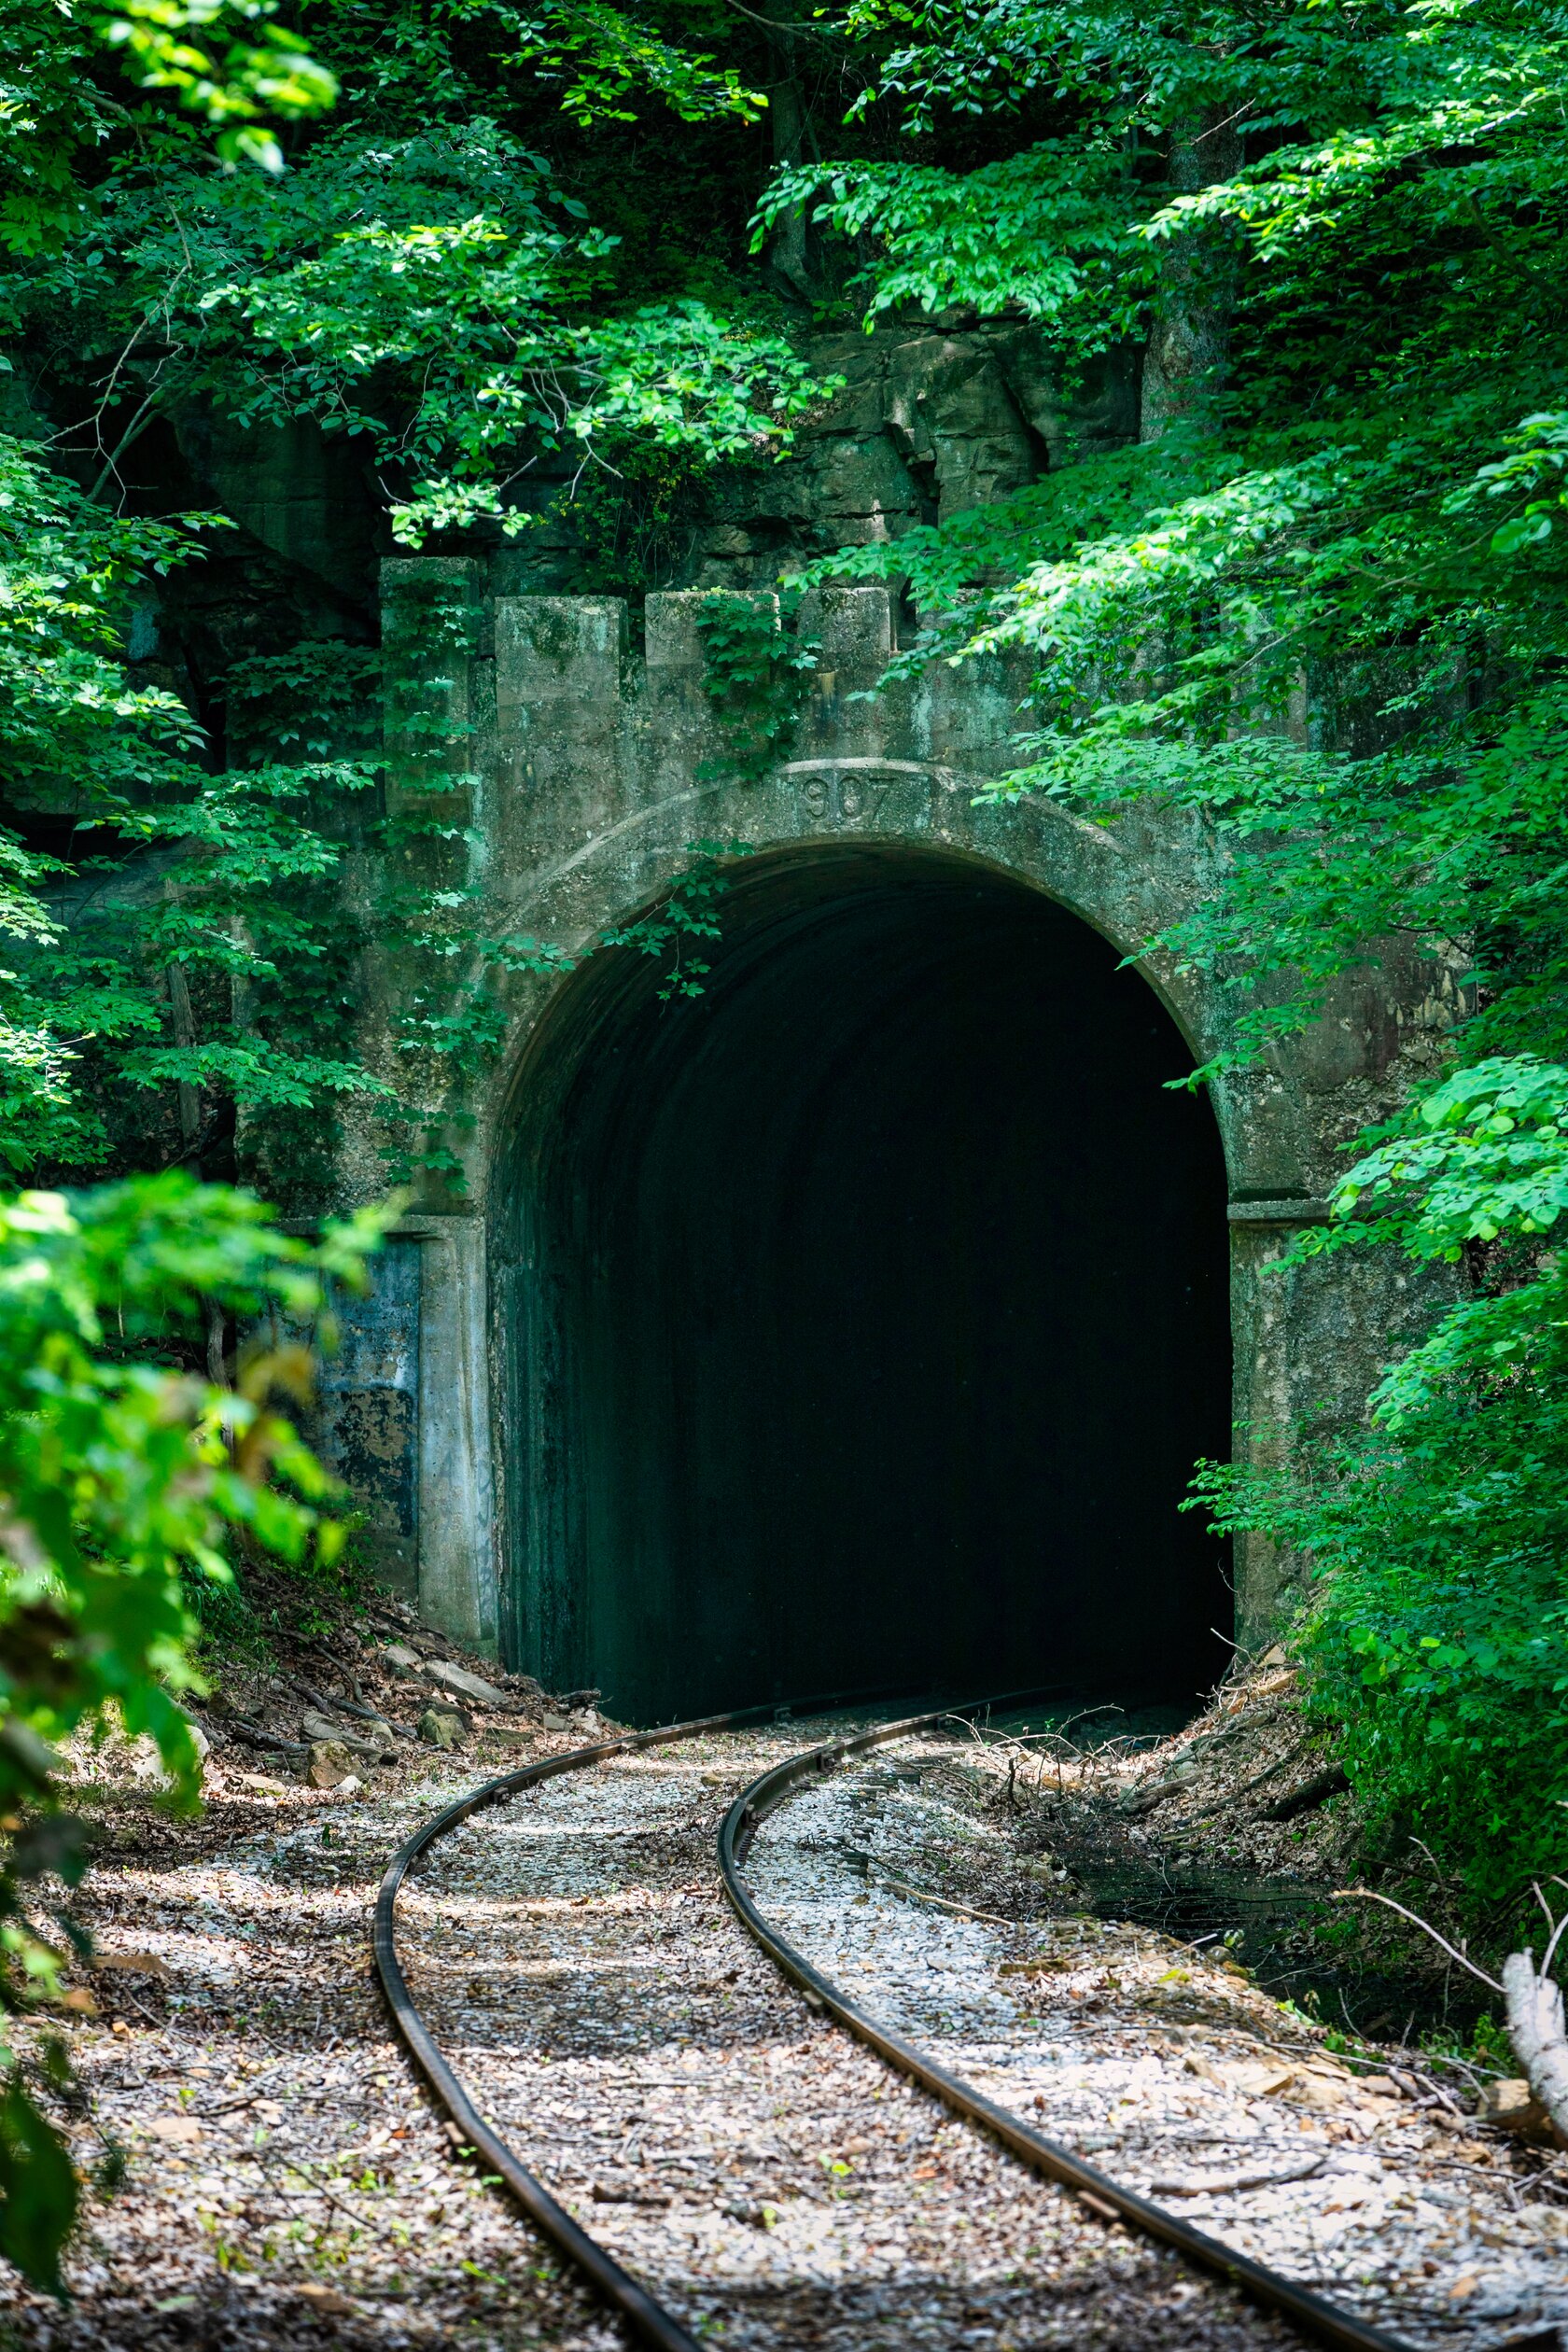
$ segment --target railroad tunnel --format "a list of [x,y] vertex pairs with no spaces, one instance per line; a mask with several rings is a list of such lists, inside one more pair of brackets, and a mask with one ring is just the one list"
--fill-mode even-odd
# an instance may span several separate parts
[[914,847],[843,847],[763,853],[732,868],[702,994],[660,1001],[668,964],[625,948],[599,952],[563,984],[519,1071],[497,1281],[511,1375],[502,1433],[511,1524],[508,1657],[557,1688],[595,1684],[616,1717],[642,1724],[805,1695],[888,1687],[939,1694],[1053,1686],[1087,1701],[1184,1701],[1215,1678],[1231,1604],[1220,1546],[1181,1504],[1194,1460],[1228,1450],[1230,1371],[1224,1156],[1207,1099],[1169,1087],[1192,1057],[1155,992],[1090,926],[1029,887],[976,861]]

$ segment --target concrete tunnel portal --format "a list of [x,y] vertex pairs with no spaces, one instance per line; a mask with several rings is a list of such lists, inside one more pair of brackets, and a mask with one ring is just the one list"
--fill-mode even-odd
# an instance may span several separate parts
[[557,1688],[596,1684],[615,1716],[646,1724],[759,1701],[888,1686],[931,1693],[1060,1685],[1092,1700],[1185,1701],[1215,1678],[1231,1606],[1220,1546],[1180,1504],[1195,1460],[1229,1451],[1230,1352],[1224,1155],[1207,1099],[1168,1085],[1192,1067],[1183,1039],[1149,985],[1087,924],[1036,889],[974,860],[917,847],[861,846],[764,852],[732,868],[702,995],[660,1001],[665,965],[629,949],[600,951],[563,983],[519,1070],[496,1270],[508,1381],[501,1430],[509,1509],[507,1658]]

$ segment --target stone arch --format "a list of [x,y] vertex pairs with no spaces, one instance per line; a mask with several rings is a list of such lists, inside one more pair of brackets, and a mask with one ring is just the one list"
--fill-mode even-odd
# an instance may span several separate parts
[[[863,847],[929,847],[1035,889],[1102,937],[1150,987],[1183,1035],[1196,1064],[1214,1054],[1225,1035],[1225,1015],[1211,985],[1147,944],[1189,906],[1203,851],[1195,829],[1128,822],[1120,835],[1047,802],[1003,809],[971,806],[973,782],[934,763],[822,759],[791,762],[761,787],[716,780],[636,809],[541,873],[520,912],[520,929],[561,941],[576,955],[591,952],[597,938],[654,912],[679,876],[691,868],[693,841],[744,842],[752,854]],[[1322,1187],[1323,1164],[1288,1049],[1274,1069],[1220,1072],[1209,1087],[1225,1150],[1232,1199],[1310,1202]],[[484,1122],[498,1141],[510,1124],[539,1029],[561,988],[555,984],[526,991],[510,1028],[493,1099],[499,1118]],[[862,777],[880,787],[873,801]],[[809,797],[819,778],[823,799]]]
[[[701,839],[744,840],[770,858],[899,849],[958,861],[1066,910],[1136,966],[1198,1057],[1224,1040],[1224,998],[1143,945],[1194,903],[1211,881],[1213,847],[1193,823],[1143,806],[1107,830],[1044,801],[977,805],[976,795],[1011,765],[1022,682],[997,664],[889,678],[894,629],[886,591],[859,588],[824,595],[800,617],[820,649],[790,756],[759,782],[738,782],[723,721],[706,690],[694,595],[648,597],[641,650],[630,646],[627,608],[611,599],[486,596],[478,565],[424,560],[387,567],[388,642],[414,645],[434,598],[464,604],[467,662],[444,656],[406,754],[389,735],[389,805],[398,806],[404,763],[412,791],[427,793],[431,765],[463,772],[471,887],[489,933],[528,933],[577,950],[658,901]],[[1336,1145],[1365,1113],[1421,1007],[1423,976],[1393,972],[1350,989],[1333,1016],[1256,1071],[1211,1089],[1227,1169],[1237,1421],[1289,1428],[1309,1409],[1351,1415],[1416,1304],[1398,1275],[1337,1260],[1263,1281],[1295,1225],[1319,1218]],[[407,1226],[422,1244],[420,1596],[434,1616],[472,1640],[497,1638],[511,1516],[497,1447],[519,1408],[507,1331],[519,1255],[509,1153],[535,1085],[549,1085],[544,1047],[577,983],[508,982],[507,1040],[492,1080],[467,1101],[466,1191],[431,1187]],[[1257,1544],[1237,1564],[1237,1618],[1244,1638],[1260,1638],[1274,1617],[1279,1564]],[[432,714],[455,731],[444,749],[431,733]]]
[[[1175,1025],[1077,912],[993,858],[906,833],[829,836],[805,830],[735,864],[707,1003],[650,1012],[656,974],[627,949],[600,956],[545,993],[511,1075],[490,1199],[497,1439],[511,1658],[556,1685],[602,1681],[618,1710],[643,1719],[875,1679],[925,1684],[1116,1681],[1106,1601],[1116,1590],[1120,1696],[1188,1697],[1223,1659],[1209,1632],[1225,1603],[1215,1546],[1175,1511],[1193,1458],[1225,1448],[1229,1413],[1224,1164],[1207,1104],[1159,1091],[1186,1060]],[[914,1159],[913,1195],[957,1180],[967,1207],[889,1240],[881,1203],[899,1200]],[[1073,1141],[1025,1057],[1058,1030],[1050,1076],[1105,1095]],[[985,1133],[1018,1088],[1006,1184],[987,1191]],[[919,1141],[966,1070],[965,1148]],[[944,1282],[970,1216],[1004,1236]],[[1045,1530],[1081,1564],[1056,1588],[1035,1567]],[[838,1247],[861,1295],[833,1339],[838,1275],[820,1271]],[[862,1477],[829,1458],[862,1404]],[[700,1346],[665,1345],[678,1297],[703,1327]],[[920,1591],[920,1629],[900,1646],[895,1595]],[[829,1611],[823,1589],[848,1579],[862,1615]],[[784,1305],[819,1273],[808,1330]],[[763,1570],[766,1553],[779,1511],[792,1515],[785,1549]],[[1113,1472],[1117,1399],[1126,1399],[1125,1457]],[[912,1315],[901,1304],[925,1266],[930,1294]],[[810,1041],[786,1036],[791,986]],[[749,1059],[777,1057],[758,1101]],[[680,1620],[680,1658],[667,1656],[659,1630]],[[946,1449],[930,1492],[916,1494],[923,1465]],[[623,857],[624,835],[577,869]],[[706,1136],[725,1155],[721,1173],[703,1164]],[[762,1428],[747,1383],[772,1398]],[[1035,1214],[1027,1185],[1056,1193]],[[817,1573],[836,1541],[844,1566]],[[1160,1166],[1134,1169],[1140,1141]]]

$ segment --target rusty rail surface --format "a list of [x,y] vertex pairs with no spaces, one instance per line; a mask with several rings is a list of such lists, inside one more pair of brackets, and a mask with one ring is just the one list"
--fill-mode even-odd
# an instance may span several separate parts
[[1303,2332],[1340,2352],[1411,2352],[1405,2343],[1227,2246],[1121,2184],[943,2067],[917,2046],[876,2022],[771,1926],[745,1887],[742,1873],[747,1853],[761,1825],[804,1782],[832,1771],[848,1757],[948,1719],[966,1720],[983,1709],[968,1705],[885,1725],[805,1751],[759,1776],[735,1801],[721,1827],[718,1842],[719,1866],[728,1897],[746,1929],[814,2005],[832,2015],[883,2059],[966,2119],[983,2127],[1029,2166],[1085,2199],[1096,2212],[1128,2223],[1241,2289],[1254,2302],[1289,2318]]
[[[873,1747],[942,1724],[1036,1701],[1044,1694],[1037,1689],[934,1710],[821,1743],[787,1759],[754,1780],[730,1808],[720,1831],[717,1859],[725,1892],[742,1925],[807,1998],[954,2111],[988,2131],[1026,2164],[1088,2202],[1094,2211],[1125,2220],[1292,2321],[1306,2335],[1340,2352],[1411,2352],[1405,2342],[1362,2320],[1127,2189],[954,2076],[917,2047],[873,2019],[771,1927],[742,1883],[745,1856],[760,1826],[799,1785]],[[462,2143],[503,2184],[533,2224],[579,2268],[604,2303],[622,2316],[635,2339],[659,2352],[702,2352],[695,2339],[571,2217],[478,2111],[436,2042],[410,1991],[396,1948],[396,1899],[412,1868],[432,1846],[475,1813],[552,1778],[622,1755],[795,1715],[829,1715],[884,1695],[862,1693],[781,1708],[768,1704],[637,1732],[539,1760],[483,1785],[425,1823],[392,1857],[379,1889],[372,1933],[373,1963],[397,2031]]]

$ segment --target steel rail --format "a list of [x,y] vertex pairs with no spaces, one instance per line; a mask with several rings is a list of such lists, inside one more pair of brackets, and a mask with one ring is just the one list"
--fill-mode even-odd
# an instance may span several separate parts
[[1263,2306],[1285,2316],[1305,2333],[1340,2352],[1412,2352],[1407,2345],[1204,2233],[1105,2174],[950,2072],[904,2037],[875,2022],[770,1925],[744,1885],[741,1875],[747,1854],[762,1823],[805,1782],[833,1771],[847,1758],[898,1738],[1011,1701],[992,1701],[911,1717],[805,1750],[759,1776],[733,1803],[718,1834],[718,1862],[726,1893],[742,1925],[813,2005],[826,2011],[889,2064],[940,2099],[954,2112],[986,2129],[1029,2166],[1077,2194],[1104,2215],[1116,2217],[1236,2286]]
[[397,1951],[395,1903],[411,1869],[430,1847],[478,1812],[553,1778],[611,1757],[724,1730],[767,1723],[791,1715],[830,1714],[851,1704],[867,1705],[891,1695],[886,1687],[870,1693],[836,1694],[791,1706],[769,1703],[637,1732],[538,1760],[480,1785],[422,1825],[391,1857],[378,1892],[372,1928],[372,1962],[398,2035],[460,2138],[501,2181],[536,2227],[579,2267],[601,2299],[623,2317],[636,2339],[660,2352],[703,2352],[693,2337],[573,2219],[481,2115],[437,2044],[410,1991]]
[[624,2318],[636,2339],[660,2352],[702,2352],[695,2339],[574,2219],[478,2112],[430,2032],[411,1992],[396,1949],[396,1897],[413,1867],[430,1847],[478,1812],[557,1776],[613,1757],[771,1718],[777,1709],[757,1707],[618,1737],[613,1740],[553,1756],[485,1783],[422,1825],[391,1858],[378,1893],[372,1932],[373,1963],[396,2028],[420,2073],[463,2139],[501,2181],[534,2225],[579,2267],[600,2298]]

